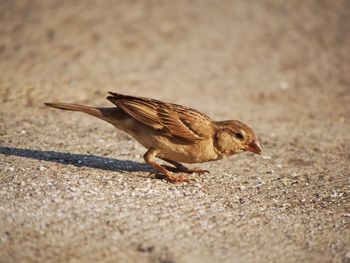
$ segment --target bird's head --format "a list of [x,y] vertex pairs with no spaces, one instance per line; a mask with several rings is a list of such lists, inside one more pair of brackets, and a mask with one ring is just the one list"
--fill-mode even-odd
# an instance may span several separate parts
[[216,130],[215,145],[219,152],[225,157],[241,152],[245,151],[249,151],[258,154],[262,154],[262,149],[252,129],[248,126],[242,122],[237,120],[228,120],[230,121],[225,121],[215,122]]

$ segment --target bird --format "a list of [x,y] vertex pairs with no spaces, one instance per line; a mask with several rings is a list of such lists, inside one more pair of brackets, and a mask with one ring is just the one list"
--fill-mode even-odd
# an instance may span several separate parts
[[[242,121],[234,120],[215,121],[205,114],[189,107],[160,101],[155,99],[121,94],[112,92],[105,98],[113,103],[115,107],[95,107],[70,103],[50,102],[44,103],[46,106],[64,110],[83,112],[105,121],[130,135],[147,149],[143,157],[145,162],[157,170],[159,175],[171,183],[192,182],[185,174],[199,174],[209,173],[209,171],[197,168],[191,169],[182,164],[201,163],[223,159],[235,154],[248,151],[257,154],[262,154],[262,148],[252,129]],[[159,164],[155,158],[162,160],[170,165]]]

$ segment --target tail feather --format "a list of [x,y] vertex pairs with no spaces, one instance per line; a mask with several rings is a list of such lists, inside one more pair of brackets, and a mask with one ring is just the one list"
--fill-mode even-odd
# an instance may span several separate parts
[[89,106],[81,105],[77,104],[61,103],[44,103],[46,106],[64,110],[75,111],[83,112],[97,117],[103,117],[101,109]]
[[59,109],[73,111],[83,112],[98,118],[106,121],[113,124],[114,125],[119,121],[123,119],[125,114],[122,111],[116,107],[106,108],[101,108],[82,105],[77,104],[63,103],[58,103],[54,102],[56,103],[44,103],[46,106]]

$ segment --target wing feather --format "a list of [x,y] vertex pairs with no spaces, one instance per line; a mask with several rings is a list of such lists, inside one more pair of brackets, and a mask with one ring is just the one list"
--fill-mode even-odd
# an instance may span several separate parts
[[213,125],[211,119],[207,116],[193,109],[175,104],[165,103],[157,100],[139,97],[129,96],[110,92],[111,96],[106,97],[116,105],[123,109],[124,111],[137,120],[155,129],[164,129],[168,131],[166,134],[192,142],[208,138],[213,132]]

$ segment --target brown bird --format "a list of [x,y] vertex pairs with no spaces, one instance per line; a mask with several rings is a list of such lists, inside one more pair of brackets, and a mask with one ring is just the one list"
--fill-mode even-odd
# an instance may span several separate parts
[[[179,105],[148,98],[138,97],[109,92],[107,99],[117,106],[109,108],[94,107],[75,104],[61,103],[45,103],[46,106],[67,110],[83,112],[94,116],[108,122],[117,128],[122,130],[129,134],[145,147],[147,151],[144,155],[144,161],[156,169],[170,182],[191,182],[188,178],[182,175],[177,176],[170,172],[194,173],[201,174],[209,171],[200,169],[188,169],[180,163],[199,163],[222,159],[224,159],[234,154],[246,151],[261,154],[262,150],[260,145],[252,129],[242,122],[237,120],[214,121],[206,115],[193,109]],[[169,163],[174,166],[159,165],[155,160],[156,157],[161,159]]]

